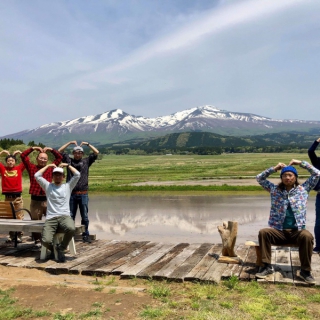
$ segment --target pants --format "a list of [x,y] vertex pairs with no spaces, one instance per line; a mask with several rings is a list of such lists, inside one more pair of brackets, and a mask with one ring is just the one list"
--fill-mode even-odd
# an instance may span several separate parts
[[[17,210],[23,208],[23,201],[22,197],[17,197],[9,196],[5,195],[5,201],[13,202],[15,210]],[[17,219],[19,219],[23,220],[24,216],[24,212],[22,211],[16,214]],[[11,231],[9,232],[9,236],[12,240],[15,236],[15,232]],[[18,239],[19,238],[21,238],[23,234],[23,232],[17,232]]]
[[[31,217],[32,220],[42,220],[42,216],[45,215],[46,215],[47,205],[47,201],[39,201],[31,199],[30,207]],[[32,233],[33,238],[35,241],[40,240],[41,240],[41,233]]]
[[85,225],[85,232],[83,232],[82,236],[88,236],[89,234],[88,225],[89,227],[88,210],[88,205],[89,199],[88,194],[84,194],[80,195],[76,194],[71,194],[70,201],[70,206],[71,216],[73,220],[75,220],[77,211],[78,206],[79,207],[81,218],[81,225]]
[[320,193],[318,193],[316,197],[315,208],[315,224],[314,228],[315,242],[315,247],[320,248]]
[[64,232],[64,236],[63,240],[60,245],[61,249],[64,250],[66,249],[68,245],[75,233],[75,226],[74,222],[70,216],[60,216],[45,221],[44,227],[42,233],[42,245],[51,251],[53,250],[53,239],[54,235],[58,232],[56,230]]
[[263,263],[271,264],[271,245],[278,245],[280,246],[284,244],[295,244],[299,246],[299,256],[301,265],[301,269],[311,271],[311,261],[313,250],[314,239],[312,235],[309,231],[305,230],[298,230],[282,231],[272,228],[264,228],[259,231],[259,242],[261,253]]

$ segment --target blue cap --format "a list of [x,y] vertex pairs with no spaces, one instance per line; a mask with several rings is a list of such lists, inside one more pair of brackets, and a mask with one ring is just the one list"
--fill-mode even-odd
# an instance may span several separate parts
[[285,172],[290,172],[294,173],[296,177],[298,177],[298,173],[295,167],[291,166],[287,166],[285,167],[281,170],[280,179]]

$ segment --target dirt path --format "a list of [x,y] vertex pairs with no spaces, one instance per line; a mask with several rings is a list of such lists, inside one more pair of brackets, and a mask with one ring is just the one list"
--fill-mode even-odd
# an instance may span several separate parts
[[17,304],[23,308],[31,308],[35,311],[47,310],[52,315],[36,319],[52,319],[54,314],[60,312],[61,316],[67,313],[76,313],[78,318],[82,314],[95,310],[99,310],[102,314],[102,319],[136,319],[138,314],[144,305],[153,305],[153,300],[147,292],[143,280],[119,280],[119,277],[112,276],[103,278],[99,278],[79,275],[51,275],[46,272],[34,269],[18,268],[8,267],[0,265],[0,286],[2,291],[11,288],[15,288],[10,297],[18,299]]

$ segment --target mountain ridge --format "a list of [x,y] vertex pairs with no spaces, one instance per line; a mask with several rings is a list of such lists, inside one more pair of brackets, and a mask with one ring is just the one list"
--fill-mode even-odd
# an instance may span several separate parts
[[91,143],[102,144],[115,142],[119,142],[133,138],[154,138],[166,134],[189,131],[212,132],[225,135],[236,135],[240,136],[289,131],[300,131],[304,132],[320,127],[320,121],[314,121],[287,119],[284,120],[274,119],[250,113],[233,112],[222,110],[209,105],[205,105],[176,112],[170,115],[153,118],[131,115],[119,109],[115,109],[95,115],[84,116],[70,120],[49,123],[40,126],[34,129],[26,130],[4,136],[0,138],[9,138],[20,139],[26,142],[38,140],[45,144],[55,145],[62,144],[71,140],[90,140]]

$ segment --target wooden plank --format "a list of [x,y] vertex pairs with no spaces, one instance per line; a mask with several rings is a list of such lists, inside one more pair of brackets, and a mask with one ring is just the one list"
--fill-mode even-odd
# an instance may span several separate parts
[[313,254],[312,259],[312,265],[311,263],[312,269],[312,274],[314,277],[316,281],[316,285],[320,286],[320,254]]
[[119,275],[121,274],[131,267],[138,263],[157,250],[162,246],[161,242],[160,244],[155,242],[150,242],[145,245],[139,248],[138,251],[139,251],[137,255],[126,263],[117,268],[112,271],[112,274]]
[[120,246],[118,245],[113,248],[108,250],[102,255],[102,259],[91,264],[82,270],[81,274],[86,275],[91,275],[95,274],[100,276],[101,275],[106,275],[112,273],[110,272],[108,273],[102,269],[109,265],[108,264],[123,257],[128,255],[129,253],[142,246],[143,245],[139,242],[135,241],[134,242],[124,243],[124,245]]
[[257,257],[256,256],[256,252],[255,247],[249,247],[248,252],[246,258],[243,263],[243,267],[241,271],[240,270],[239,279],[245,281],[246,281],[255,279],[255,275],[258,271],[259,269],[256,265],[256,261]]
[[236,249],[236,254],[241,258],[242,262],[241,264],[228,264],[223,272],[221,276],[222,279],[227,279],[234,275],[238,277],[239,277],[243,267],[244,261],[246,261],[249,249],[246,245],[240,244]]
[[[298,286],[309,286],[303,279],[299,277],[301,266],[298,249],[292,247],[290,251],[292,268],[293,278],[293,283]],[[312,266],[313,268],[313,265]]]
[[152,278],[154,274],[156,274],[162,267],[166,265],[172,260],[180,253],[190,244],[187,243],[181,243],[175,246],[168,252],[156,262],[152,264],[137,274],[137,277],[142,278]]
[[99,240],[94,243],[94,245],[90,244],[81,247],[80,250],[75,257],[68,257],[67,263],[62,263],[46,266],[45,271],[56,274],[70,273],[73,274],[81,274],[82,268],[86,267],[88,263],[97,257],[109,247],[111,247],[120,242],[115,240],[113,241],[103,240]]
[[206,255],[197,263],[195,267],[190,270],[188,274],[184,277],[184,281],[188,281],[201,280],[208,270],[212,264],[216,263],[219,256],[221,254],[222,246],[221,244],[217,244],[212,246]]
[[145,246],[148,242],[149,241],[142,241],[140,242],[135,242],[135,244],[130,246],[128,249],[127,254],[121,257],[117,256],[115,260],[111,261],[109,261],[107,265],[102,266],[96,269],[97,274],[111,274],[113,270],[117,269],[118,268],[126,263],[131,259],[135,257],[141,253],[141,247]]
[[209,268],[207,272],[202,277],[201,281],[206,282],[212,282],[217,284],[221,281],[221,277],[225,267],[225,265],[221,263],[218,263],[218,260],[217,262],[212,264]]
[[153,275],[153,279],[164,280],[162,279],[167,279],[169,275],[182,265],[186,260],[188,258],[202,245],[200,244],[191,244],[183,249],[181,253],[180,253],[174,258],[166,265],[164,266],[158,271]]
[[185,276],[191,271],[208,252],[211,248],[212,248],[213,244],[207,243],[203,243],[195,250],[193,254],[186,259],[182,264],[171,273],[168,275],[167,279],[169,280],[181,282],[184,281]]
[[158,248],[158,250],[154,252],[133,266],[129,268],[119,276],[121,277],[119,278],[139,277],[138,276],[139,273],[150,265],[157,261],[165,254],[172,249],[175,245],[173,244],[162,244],[162,246]]
[[275,251],[276,253],[275,270],[274,279],[275,283],[293,283],[292,267],[291,264],[290,248],[278,247],[277,247]]

